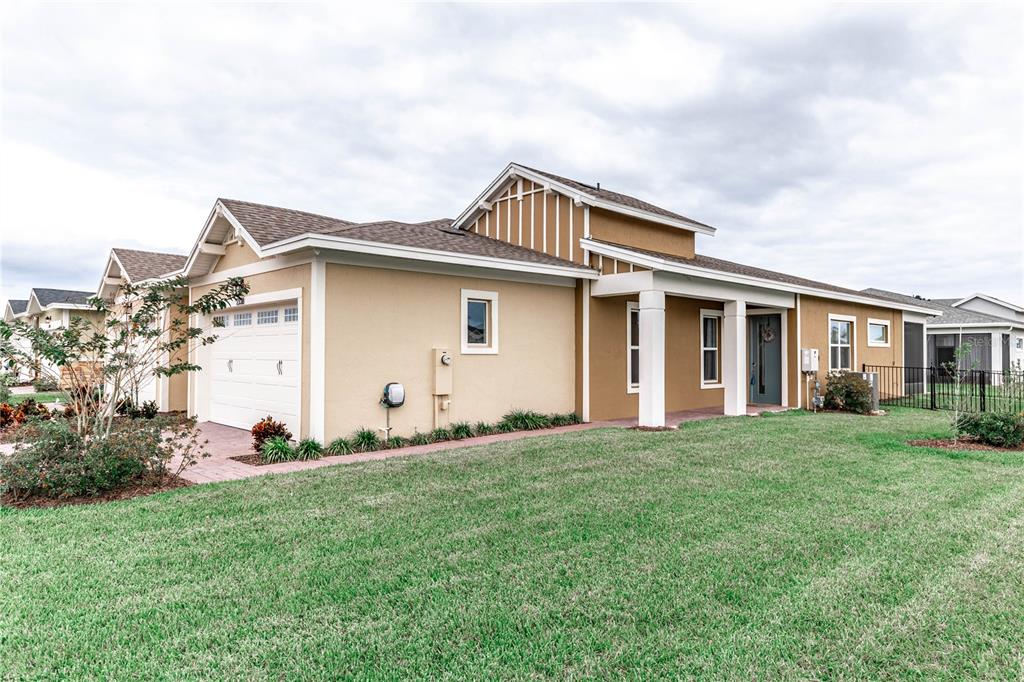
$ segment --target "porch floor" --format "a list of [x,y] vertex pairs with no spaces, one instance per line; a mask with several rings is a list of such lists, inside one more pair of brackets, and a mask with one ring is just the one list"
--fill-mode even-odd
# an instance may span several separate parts
[[[719,407],[713,407],[665,413],[665,423],[667,427],[674,428],[685,422],[710,419],[725,416],[723,408]],[[747,408],[747,416],[758,416],[764,413],[782,412],[793,408],[776,405],[750,404]],[[638,423],[638,417],[603,421],[598,423],[610,426],[635,427]]]

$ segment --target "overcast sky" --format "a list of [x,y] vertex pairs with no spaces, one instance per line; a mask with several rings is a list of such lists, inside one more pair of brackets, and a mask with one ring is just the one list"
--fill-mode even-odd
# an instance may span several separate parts
[[858,288],[873,286],[932,297],[951,297],[979,291],[1024,303],[1024,218],[1022,208],[1022,15],[1014,6],[927,7],[878,5],[758,10],[752,2],[732,9],[592,6],[425,6],[372,11],[357,4],[336,10],[314,5],[8,6],[2,15],[0,168],[1,296],[24,299],[31,285],[95,290],[110,246],[187,252],[218,195],[285,206],[352,220],[453,218],[511,160],[638,196],[719,228],[717,237],[699,237],[699,252]]

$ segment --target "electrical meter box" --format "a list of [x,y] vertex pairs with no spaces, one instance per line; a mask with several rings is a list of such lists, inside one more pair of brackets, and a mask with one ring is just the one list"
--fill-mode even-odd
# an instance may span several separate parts
[[801,372],[819,372],[819,351],[815,348],[806,348],[801,350]]

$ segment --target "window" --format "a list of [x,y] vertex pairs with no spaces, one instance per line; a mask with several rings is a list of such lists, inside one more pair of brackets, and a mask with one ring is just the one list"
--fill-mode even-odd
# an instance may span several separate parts
[[1024,338],[1017,338],[1016,341],[1016,349],[1019,350],[1024,350]]
[[890,322],[886,320],[873,319],[869,319],[867,328],[868,332],[868,346],[881,347],[890,347]]
[[212,320],[214,327],[225,327],[227,323],[225,315],[215,315]]
[[461,342],[463,354],[498,354],[498,292],[470,290],[464,289],[461,292]]
[[701,310],[700,322],[701,326],[701,359],[702,373],[701,382],[702,388],[720,387],[720,349],[721,311],[711,310]]
[[257,325],[270,324],[276,324],[278,321],[278,310],[273,310],[259,311],[257,314]]
[[287,323],[290,322],[294,322],[298,321],[298,307],[288,307],[284,309],[283,321]]
[[233,326],[250,326],[252,323],[252,312],[245,312],[243,313],[235,313],[233,316]]
[[627,302],[627,393],[639,393],[639,373],[640,335],[639,302]]
[[853,348],[855,318],[846,316],[829,315],[829,370],[852,370],[854,361]]

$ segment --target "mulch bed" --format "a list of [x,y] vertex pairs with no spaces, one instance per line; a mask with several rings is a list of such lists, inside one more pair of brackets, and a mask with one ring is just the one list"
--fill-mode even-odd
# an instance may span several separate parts
[[270,462],[264,462],[259,454],[247,454],[238,456],[230,457],[231,460],[254,466],[263,466],[271,464]]
[[23,500],[14,501],[7,495],[0,497],[0,505],[18,508],[47,508],[110,502],[155,494],[192,485],[192,483],[180,477],[169,475],[157,483],[139,483],[123,488],[106,492],[96,496],[84,496],[65,498],[34,497]]
[[967,437],[954,441],[951,439],[921,439],[908,441],[908,444],[913,446],[964,451],[985,451],[1008,452],[1024,452],[1024,446],[1013,448],[999,447],[986,444]]

